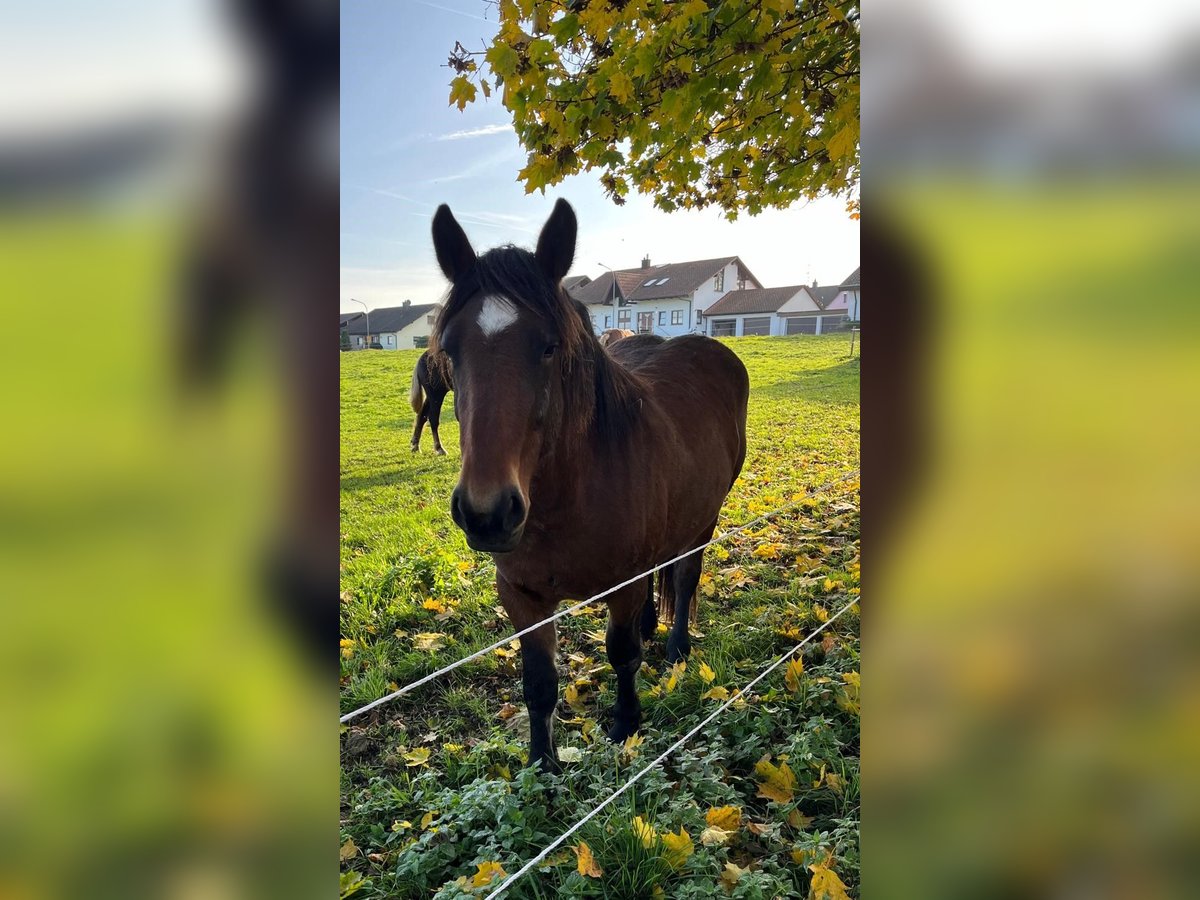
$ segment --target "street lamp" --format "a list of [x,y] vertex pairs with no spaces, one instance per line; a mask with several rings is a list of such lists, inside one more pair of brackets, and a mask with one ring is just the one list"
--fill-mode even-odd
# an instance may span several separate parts
[[363,306],[366,316],[366,326],[367,330],[366,337],[366,344],[365,349],[370,349],[370,337],[369,314],[369,310],[364,302],[350,297],[350,302],[358,303]]
[[612,292],[613,314],[613,328],[619,328],[618,317],[617,283],[614,270],[603,263],[599,261],[597,264],[608,270],[612,278]]

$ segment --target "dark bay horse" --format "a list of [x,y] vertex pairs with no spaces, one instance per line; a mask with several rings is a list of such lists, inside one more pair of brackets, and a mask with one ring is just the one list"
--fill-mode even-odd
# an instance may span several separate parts
[[445,455],[438,432],[441,409],[446,395],[452,388],[451,380],[448,374],[432,360],[428,350],[422,353],[414,367],[410,390],[410,402],[417,417],[411,443],[412,452],[417,453],[424,424],[428,421],[433,438],[435,454]]
[[[536,252],[503,245],[478,257],[447,206],[439,206],[432,224],[437,260],[452,285],[430,340],[452,363],[462,451],[461,476],[451,498],[451,516],[473,549],[494,554],[499,599],[518,631],[545,618],[566,598],[584,599],[708,541],[716,526],[719,510],[743,463],[749,383],[745,367],[731,350],[704,336],[626,338],[605,352],[593,334],[586,308],[566,295],[560,284],[574,257],[577,223],[572,207],[560,199],[539,236]],[[655,612],[647,577],[608,596],[607,654],[617,677],[615,720],[608,737],[619,742],[638,730],[642,716],[635,680],[642,661],[642,639],[654,634]],[[551,727],[558,694],[555,626],[551,622],[522,637],[523,687],[531,724],[530,762],[558,768]],[[659,573],[661,599],[672,622],[667,657],[674,662],[689,654],[688,619],[701,570],[699,551]]]

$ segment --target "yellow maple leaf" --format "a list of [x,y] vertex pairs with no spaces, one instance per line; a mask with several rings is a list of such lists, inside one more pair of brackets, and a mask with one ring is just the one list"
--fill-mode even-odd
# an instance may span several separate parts
[[725,844],[733,834],[734,832],[715,827],[709,826],[704,829],[701,834],[700,839],[701,844],[705,846],[720,846]]
[[628,737],[624,742],[622,750],[623,754],[626,758],[631,759],[637,755],[638,749],[645,742],[639,733],[636,732]]
[[733,863],[727,862],[724,869],[721,874],[720,879],[727,891],[732,891],[740,878],[750,870],[749,867],[743,868],[739,867]]
[[800,677],[804,670],[802,658],[796,657],[791,660],[786,667],[785,676],[785,683],[789,691],[795,693],[799,691],[800,687]]
[[404,754],[407,767],[417,767],[426,765],[430,757],[430,750],[427,748],[416,748]]
[[657,833],[653,827],[647,823],[639,815],[633,819],[632,825],[634,833],[641,841],[644,847],[648,849],[652,848],[658,839]]
[[836,873],[829,867],[832,861],[832,855],[827,853],[822,862],[810,864],[808,868],[813,873],[809,894],[809,900],[850,900],[844,884]]
[[471,82],[466,74],[454,78],[451,82],[451,90],[448,101],[450,105],[457,105],[460,111],[464,110],[466,105],[475,100],[477,92],[475,85]]
[[339,858],[343,862],[352,858],[359,854],[359,849],[355,844],[353,840],[348,838],[345,843],[340,847]]
[[665,833],[660,837],[665,848],[664,859],[671,867],[677,869],[683,866],[694,850],[693,842],[685,830],[681,827],[677,835],[670,832]]
[[496,862],[488,861],[483,863],[477,864],[477,871],[470,881],[471,886],[476,888],[487,886],[498,877],[503,878],[507,877],[507,874],[500,863]]
[[428,829],[432,823],[437,813],[437,810],[430,810],[422,818],[420,822],[420,826],[422,830]]
[[741,808],[733,806],[723,806],[709,809],[706,815],[706,824],[713,827],[729,831],[736,831],[741,825]]
[[597,863],[592,852],[586,842],[581,842],[574,849],[577,859],[577,871],[582,875],[593,878],[600,878],[603,874],[603,870]]
[[444,644],[446,636],[444,633],[418,633],[413,635],[414,641],[414,649],[421,651],[433,651],[441,648]]
[[706,683],[710,683],[716,678],[716,673],[705,663],[701,663],[698,672],[701,679]]
[[796,780],[794,774],[785,762],[777,766],[764,758],[756,764],[755,771],[764,780],[759,786],[758,796],[781,803],[787,803],[793,799]]
[[718,686],[713,688],[701,695],[701,699],[714,699],[723,701],[728,699],[729,695],[728,689],[722,686]]
[[782,548],[782,544],[768,542],[760,545],[753,550],[753,556],[763,559],[774,559],[778,557]]

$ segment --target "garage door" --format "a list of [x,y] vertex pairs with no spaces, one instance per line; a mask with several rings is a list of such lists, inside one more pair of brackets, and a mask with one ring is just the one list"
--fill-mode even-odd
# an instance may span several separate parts
[[816,327],[817,317],[794,317],[786,319],[786,329],[785,333],[788,335],[807,334],[816,334]]
[[719,320],[712,320],[712,336],[734,336],[736,333],[736,319],[729,319]]
[[770,335],[771,317],[765,317],[745,318],[743,328],[743,335]]

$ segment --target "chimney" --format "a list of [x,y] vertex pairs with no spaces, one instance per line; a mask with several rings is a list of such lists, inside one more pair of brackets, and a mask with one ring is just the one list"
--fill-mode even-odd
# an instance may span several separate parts
[[[411,299],[407,299],[403,301],[402,305],[403,307],[407,307],[411,306]],[[814,281],[814,285],[815,287],[815,283]]]
[[650,268],[651,262],[649,254],[642,258],[641,267],[644,271],[645,270]]
[[812,288],[815,288],[814,289],[818,287],[818,283],[817,279],[814,278],[812,284]]

